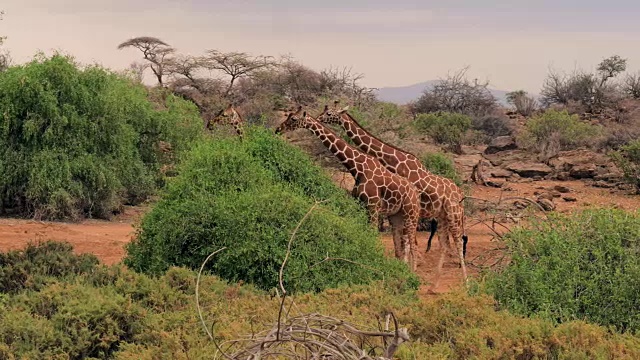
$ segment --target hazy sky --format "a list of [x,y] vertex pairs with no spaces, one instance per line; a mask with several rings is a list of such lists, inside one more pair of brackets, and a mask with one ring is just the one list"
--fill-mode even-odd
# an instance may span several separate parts
[[331,66],[351,66],[356,72],[365,73],[364,85],[378,87],[408,85],[445,76],[449,72],[470,65],[469,76],[491,81],[493,88],[510,90],[522,88],[537,93],[550,67],[570,71],[576,67],[591,70],[602,58],[617,54],[628,59],[629,70],[640,70],[640,0],[579,1],[457,0],[414,1],[404,0],[316,1],[262,0],[207,1],[203,0],[100,0],[3,0],[0,6],[6,13],[0,24],[0,35],[9,36],[5,44],[17,62],[28,61],[39,49],[49,53],[54,49],[63,50],[85,63],[96,62],[119,70],[140,59],[135,49],[116,50],[119,43],[134,36],[156,36],[169,43],[181,52],[196,55],[208,49],[270,55],[290,54],[308,66],[318,70]]

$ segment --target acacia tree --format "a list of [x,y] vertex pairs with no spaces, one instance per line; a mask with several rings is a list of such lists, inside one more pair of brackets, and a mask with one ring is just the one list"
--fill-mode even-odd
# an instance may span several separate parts
[[204,116],[209,115],[216,110],[223,101],[223,95],[222,90],[225,86],[220,79],[205,77],[201,76],[201,71],[204,69],[201,58],[187,55],[178,55],[167,62],[166,70],[171,75],[172,80],[169,86],[174,93],[193,102]]
[[130,39],[118,45],[118,49],[122,49],[132,47],[141,51],[145,60],[149,62],[149,66],[156,78],[160,86],[164,86],[163,78],[168,74],[166,67],[172,56],[175,51],[176,50],[163,41],[157,38],[144,36]]
[[253,56],[243,52],[230,52],[224,53],[217,50],[208,50],[206,55],[200,58],[201,63],[204,68],[210,70],[216,70],[222,72],[230,77],[230,82],[225,92],[225,96],[229,95],[236,80],[243,77],[249,76],[258,70],[276,66],[272,57],[263,55]]

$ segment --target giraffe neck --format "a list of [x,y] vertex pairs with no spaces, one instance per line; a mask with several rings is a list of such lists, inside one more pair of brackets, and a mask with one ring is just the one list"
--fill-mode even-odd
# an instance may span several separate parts
[[[377,138],[362,127],[348,114],[343,114],[340,118],[340,124],[346,132],[347,136],[352,139],[352,140],[357,147],[369,154],[378,157],[384,157],[384,163],[387,168],[396,172],[398,167],[400,164],[397,155],[402,154],[406,158],[414,156],[387,144]],[[385,154],[390,155],[395,155],[397,156],[384,156]]]
[[243,121],[241,117],[238,112],[234,110],[233,113],[231,120],[232,125],[238,134],[238,135],[242,137],[244,131],[243,130],[242,123]]
[[332,131],[322,124],[316,121],[307,121],[305,127],[315,134],[322,142],[338,159],[353,176],[355,177],[358,172],[358,163],[355,158],[359,155],[364,155],[359,151],[352,147],[345,141],[339,137]]

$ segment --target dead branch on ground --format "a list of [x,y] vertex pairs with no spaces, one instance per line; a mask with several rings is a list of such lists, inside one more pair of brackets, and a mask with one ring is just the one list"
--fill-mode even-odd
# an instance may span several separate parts
[[[399,346],[409,340],[408,329],[398,327],[398,321],[393,313],[388,313],[384,330],[372,331],[361,330],[354,325],[332,316],[314,313],[289,317],[290,309],[297,306],[292,299],[287,310],[286,304],[287,292],[284,283],[284,270],[291,253],[291,246],[300,227],[320,202],[316,202],[298,223],[289,240],[286,253],[279,272],[279,287],[281,299],[276,322],[271,327],[255,333],[252,322],[252,334],[247,336],[219,343],[213,333],[214,323],[210,331],[203,319],[199,302],[199,292],[200,276],[206,262],[214,255],[225,248],[220,249],[208,256],[201,266],[196,285],[196,303],[201,321],[209,337],[214,343],[217,349],[214,359],[249,360],[278,358],[295,359],[359,360],[387,360],[392,359]],[[341,258],[332,258],[327,255],[323,260],[310,266],[309,269],[330,261],[342,261],[365,267],[370,270],[377,270],[350,260]],[[389,329],[389,321],[393,319],[394,329]]]

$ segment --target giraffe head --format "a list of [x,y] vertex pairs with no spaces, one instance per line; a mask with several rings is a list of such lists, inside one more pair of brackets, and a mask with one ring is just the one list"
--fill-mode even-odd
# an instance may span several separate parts
[[343,120],[342,119],[343,114],[347,112],[349,107],[347,106],[342,109],[335,108],[331,109],[327,106],[329,105],[325,105],[323,112],[316,118],[319,122],[327,124],[341,124]]
[[222,110],[212,119],[207,122],[207,127],[209,130],[213,130],[213,125],[218,123],[234,125],[242,121],[241,120],[233,105],[234,104],[229,104],[226,108]]
[[299,106],[295,112],[290,112],[287,117],[285,121],[283,122],[276,128],[275,133],[279,134],[295,130],[295,129],[304,128],[307,121],[307,116],[306,112],[302,113],[302,106]]

